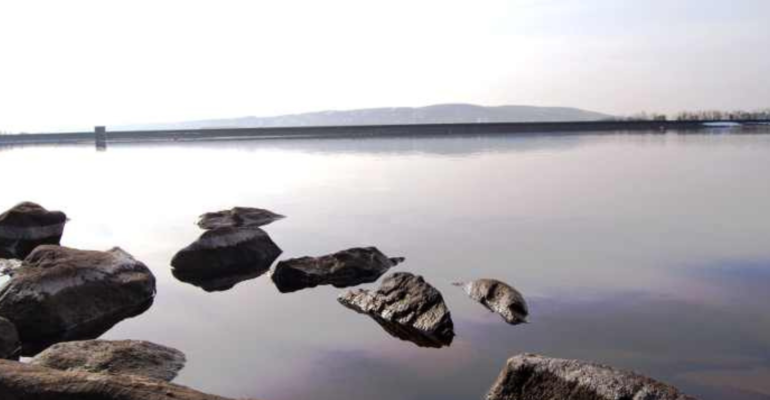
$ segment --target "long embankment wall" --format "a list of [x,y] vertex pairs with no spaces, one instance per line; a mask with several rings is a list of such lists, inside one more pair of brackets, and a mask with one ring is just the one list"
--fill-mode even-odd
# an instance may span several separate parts
[[[428,135],[432,136],[451,135],[538,133],[570,133],[616,131],[638,131],[697,130],[709,128],[706,124],[713,121],[597,121],[593,122],[563,122],[431,124],[395,125],[326,126],[308,127],[221,128],[211,129],[154,130],[138,131],[106,131],[106,140],[113,143],[165,141],[179,141],[266,138],[333,137],[400,136],[411,136]],[[91,143],[95,141],[95,132],[73,132],[71,133],[39,133],[8,135],[0,135],[0,144],[20,144]],[[730,121],[750,125],[768,124],[768,121],[746,120],[748,121]]]

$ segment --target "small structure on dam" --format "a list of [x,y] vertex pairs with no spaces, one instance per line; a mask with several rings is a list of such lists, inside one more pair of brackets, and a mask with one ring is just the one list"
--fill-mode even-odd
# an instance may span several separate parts
[[97,150],[106,150],[107,146],[107,139],[106,128],[103,126],[96,126],[94,134],[95,134],[95,144]]

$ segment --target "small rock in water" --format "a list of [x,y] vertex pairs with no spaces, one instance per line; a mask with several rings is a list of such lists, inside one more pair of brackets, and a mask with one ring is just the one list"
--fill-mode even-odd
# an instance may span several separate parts
[[219,228],[260,227],[271,223],[277,220],[285,218],[284,216],[265,209],[241,207],[234,207],[233,209],[216,212],[205,213],[199,217],[198,226],[205,230],[210,230]]
[[146,266],[121,249],[115,248],[107,252],[79,250],[51,245],[43,245],[36,248],[15,272],[11,280],[0,288],[0,314],[12,322],[18,330],[23,347],[23,355],[32,355],[57,341],[92,338],[101,334],[123,319],[141,314],[151,305],[155,294],[155,277]]
[[230,289],[236,284],[242,281],[255,278],[267,272],[272,264],[282,252],[265,231],[259,228],[218,228],[207,231],[194,242],[177,253],[171,261],[173,275],[180,280],[200,287],[207,291],[218,291]]
[[17,269],[21,267],[23,261],[14,259],[0,259],[0,276],[12,276]]
[[507,322],[514,325],[527,322],[527,318],[529,313],[527,304],[523,296],[517,290],[505,283],[494,279],[481,279],[465,283],[457,283],[456,286],[461,286],[470,298],[484,305],[487,309],[500,315]]
[[338,301],[343,305],[360,313],[367,314],[380,324],[388,333],[401,339],[410,341],[422,347],[431,347],[438,348],[450,345],[454,336],[453,325],[450,313],[440,292],[424,281],[423,277],[404,272],[392,274],[385,279],[379,289],[372,291],[360,289],[345,292],[338,297]]
[[487,395],[486,400],[551,400],[555,399],[574,400],[695,400],[694,398],[681,393],[675,388],[638,374],[616,370],[608,366],[574,360],[557,359],[531,354],[521,354],[510,359]]
[[331,285],[342,288],[374,282],[392,267],[404,261],[404,258],[388,258],[375,247],[365,247],[348,249],[332,254],[319,257],[304,257],[280,261],[276,266],[271,277],[277,288],[284,293],[315,287],[319,285]]
[[66,371],[138,375],[170,382],[175,378],[186,362],[185,356],[181,351],[171,348],[144,341],[126,340],[116,341],[94,340],[59,343],[52,346],[32,359],[31,364]]
[[16,327],[11,322],[0,316],[0,359],[14,359],[18,357],[21,345]]
[[59,245],[67,219],[63,212],[57,211],[49,211],[37,204],[29,202],[25,202],[17,205],[0,215],[0,258],[14,259],[23,259],[28,255],[38,246],[46,244]]

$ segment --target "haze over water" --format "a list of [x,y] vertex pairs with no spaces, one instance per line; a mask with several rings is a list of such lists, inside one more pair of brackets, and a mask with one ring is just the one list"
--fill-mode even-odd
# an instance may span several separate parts
[[[118,245],[149,265],[158,279],[158,296],[149,312],[116,325],[104,338],[151,340],[186,352],[188,364],[175,382],[222,395],[273,400],[326,399],[481,399],[509,356],[524,352],[596,361],[644,373],[704,399],[770,399],[770,316],[767,312],[770,278],[770,178],[770,135],[752,134],[619,134],[429,138],[309,139],[110,146],[106,152],[96,152],[91,146],[0,148],[0,171],[5,171],[0,210],[26,200],[66,212],[70,218],[61,244],[100,251]],[[281,258],[326,254],[354,246],[374,245],[390,256],[405,256],[407,261],[393,270],[418,273],[442,292],[453,315],[457,337],[449,349],[424,349],[389,336],[373,321],[336,304],[340,289],[325,287],[280,295],[266,275],[240,284],[227,292],[210,293],[176,280],[170,273],[169,259],[202,232],[193,224],[199,214],[235,206],[264,207],[289,217],[264,228],[284,251]],[[512,327],[470,300],[450,283],[483,277],[505,280],[524,293],[531,307],[531,324]]]

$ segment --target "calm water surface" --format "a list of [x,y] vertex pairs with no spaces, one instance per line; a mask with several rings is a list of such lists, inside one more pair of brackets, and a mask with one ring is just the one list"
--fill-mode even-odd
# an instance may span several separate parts
[[[67,246],[88,249],[124,248],[151,267],[158,280],[158,295],[152,308],[143,315],[120,323],[103,337],[110,339],[144,339],[178,348],[187,354],[189,363],[175,382],[231,397],[273,400],[338,399],[481,399],[509,356],[524,352],[597,361],[645,373],[705,399],[770,399],[770,135],[632,134],[568,136],[498,136],[439,138],[274,140],[188,144],[116,145],[101,153],[89,146],[0,148],[0,170],[3,176],[0,210],[27,199],[67,213],[71,219],[62,242]],[[327,287],[280,295],[266,275],[240,284],[227,292],[210,293],[172,278],[169,263],[172,256],[202,233],[194,224],[199,213],[238,206],[265,207],[289,217],[265,228],[284,252],[281,258],[325,254],[353,246],[375,245],[390,256],[405,256],[407,261],[395,269],[421,274],[442,292],[452,312],[458,337],[448,349],[424,349],[389,336],[373,321],[340,306],[335,299],[341,290]],[[512,283],[528,297],[532,323],[513,328],[469,299],[450,282],[491,276]]]

